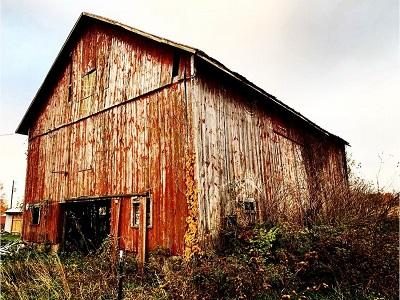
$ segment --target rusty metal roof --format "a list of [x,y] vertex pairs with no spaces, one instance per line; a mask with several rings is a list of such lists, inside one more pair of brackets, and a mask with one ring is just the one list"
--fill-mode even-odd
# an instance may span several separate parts
[[68,36],[44,80],[32,101],[18,127],[15,133],[23,134],[27,134],[31,120],[39,108],[40,104],[40,97],[51,84],[54,80],[54,76],[61,66],[62,58],[68,56],[67,51],[71,46],[76,37],[79,36],[80,30],[89,20],[96,20],[108,24],[141,36],[162,44],[168,45],[181,50],[192,54],[208,64],[213,66],[222,71],[231,77],[263,96],[277,105],[285,111],[303,121],[318,131],[326,136],[331,137],[349,146],[347,141],[327,131],[319,126],[272,95],[268,93],[241,75],[231,70],[217,60],[209,56],[204,52],[198,49],[147,33],[114,20],[86,12],[82,12]]

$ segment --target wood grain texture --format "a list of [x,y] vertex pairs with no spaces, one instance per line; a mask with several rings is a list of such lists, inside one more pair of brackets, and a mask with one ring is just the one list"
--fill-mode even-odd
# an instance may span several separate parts
[[[28,159],[25,205],[37,204],[42,206],[40,225],[31,225],[31,212],[24,209],[23,237],[25,241],[59,243],[62,232],[62,202],[83,197],[101,197],[149,192],[152,200],[152,227],[146,230],[146,247],[150,250],[160,247],[169,248],[173,254],[189,256],[193,249],[212,246],[227,215],[236,213],[239,204],[248,199],[256,200],[256,215],[259,222],[281,219],[296,223],[304,222],[308,218],[312,204],[310,199],[324,199],[326,191],[347,183],[344,142],[325,134],[287,110],[214,67],[193,55],[174,48],[95,21],[83,28],[53,85],[48,87],[40,111],[32,121],[29,131]],[[131,227],[131,213],[132,205],[130,197],[120,197],[111,201],[111,233],[118,237],[120,247],[132,251],[141,252],[138,228]],[[177,76],[172,77],[173,61],[179,51],[179,71]]]
[[[183,79],[186,68],[190,68],[189,57],[182,54],[180,72],[173,82],[171,75],[174,50],[170,48],[162,48],[157,44],[135,36],[131,36],[96,25],[87,29],[71,53],[71,60],[66,62],[65,71],[61,73],[59,79],[46,100],[41,113],[30,130],[26,192],[26,204],[37,203],[47,203],[39,226],[30,225],[30,211],[25,211],[24,239],[29,241],[58,243],[60,239],[58,228],[60,217],[58,203],[85,196],[100,196],[136,193],[149,191],[153,200],[153,227],[148,230],[147,237],[149,249],[161,246],[169,248],[175,253],[182,253],[186,214],[185,183],[184,173],[178,172],[185,169],[185,154],[188,128],[185,120],[187,112]],[[130,199],[120,199],[120,216],[119,223],[120,245],[128,250],[137,250],[138,230],[130,227]],[[96,70],[94,93],[89,96],[90,92],[81,90],[82,80],[92,69]],[[68,100],[68,87],[72,70],[72,99]],[[84,95],[86,99],[80,99],[80,95]]]
[[319,196],[329,187],[334,187],[345,182],[344,147],[315,133],[304,125],[286,115],[258,95],[250,93],[205,64],[199,63],[196,67],[197,74],[194,86],[194,106],[193,113],[198,174],[199,204],[199,226],[200,238],[205,246],[217,238],[225,216],[233,214],[238,202],[248,198],[255,198],[257,205],[257,215],[260,222],[268,221],[272,212],[282,218],[297,223],[304,222],[310,203],[311,191]]

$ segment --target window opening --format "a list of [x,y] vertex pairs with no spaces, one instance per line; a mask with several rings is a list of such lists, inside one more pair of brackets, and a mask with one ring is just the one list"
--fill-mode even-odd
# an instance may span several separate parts
[[134,197],[133,199],[132,197],[132,201],[131,218],[131,226],[134,227],[139,227],[140,215],[140,200],[139,202],[138,198]]
[[254,202],[245,202],[244,204],[245,206],[245,210],[247,213],[251,213],[251,212],[255,211],[255,207]]
[[103,206],[101,207],[99,207],[99,211],[98,212],[99,216],[106,216],[107,214],[107,207]]
[[146,201],[146,223],[147,227],[151,227],[152,225],[152,202],[149,196],[148,198],[147,196]]
[[178,75],[179,71],[180,56],[178,52],[174,52],[173,60],[172,73],[172,78],[176,77]]
[[248,198],[243,201],[243,206],[244,212],[246,215],[250,224],[254,224],[256,220],[256,203],[254,198]]
[[40,222],[40,207],[38,206],[34,206],[32,207],[31,208],[32,220],[31,224],[34,225],[38,225]]
[[63,229],[62,238],[64,250],[68,252],[79,251],[86,253],[96,250],[102,245],[105,239],[109,236],[111,227],[111,199],[97,199],[94,201],[68,201],[62,204],[62,209],[64,212]]
[[[135,228],[139,227],[140,223],[140,198],[138,197],[132,197],[131,208],[131,227],[135,227]],[[150,198],[146,196],[146,226],[151,228],[152,224],[152,202]]]

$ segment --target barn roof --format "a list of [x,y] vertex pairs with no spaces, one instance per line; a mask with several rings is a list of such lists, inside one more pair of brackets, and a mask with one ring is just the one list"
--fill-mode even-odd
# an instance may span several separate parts
[[326,136],[331,137],[349,146],[347,141],[325,130],[301,114],[248,80],[243,76],[231,70],[215,59],[209,56],[204,52],[200,50],[183,44],[177,43],[161,37],[156,36],[107,18],[89,13],[83,12],[78,19],[75,24],[57,56],[43,82],[32,101],[17,129],[15,133],[27,134],[31,122],[41,105],[40,101],[41,97],[46,91],[54,80],[56,74],[62,66],[62,61],[68,54],[68,50],[72,46],[73,42],[80,34],[82,28],[90,21],[99,21],[105,24],[116,27],[141,36],[162,44],[170,46],[192,54],[199,59],[210,65],[215,67],[225,73],[232,78],[240,82],[251,89],[260,94],[277,105],[285,111],[296,118],[301,120]]

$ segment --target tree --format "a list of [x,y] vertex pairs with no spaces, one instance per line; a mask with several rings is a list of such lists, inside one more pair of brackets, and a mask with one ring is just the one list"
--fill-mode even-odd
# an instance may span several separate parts
[[0,183],[0,215],[2,215],[7,209],[8,208],[6,198],[5,199],[4,187],[2,183]]

